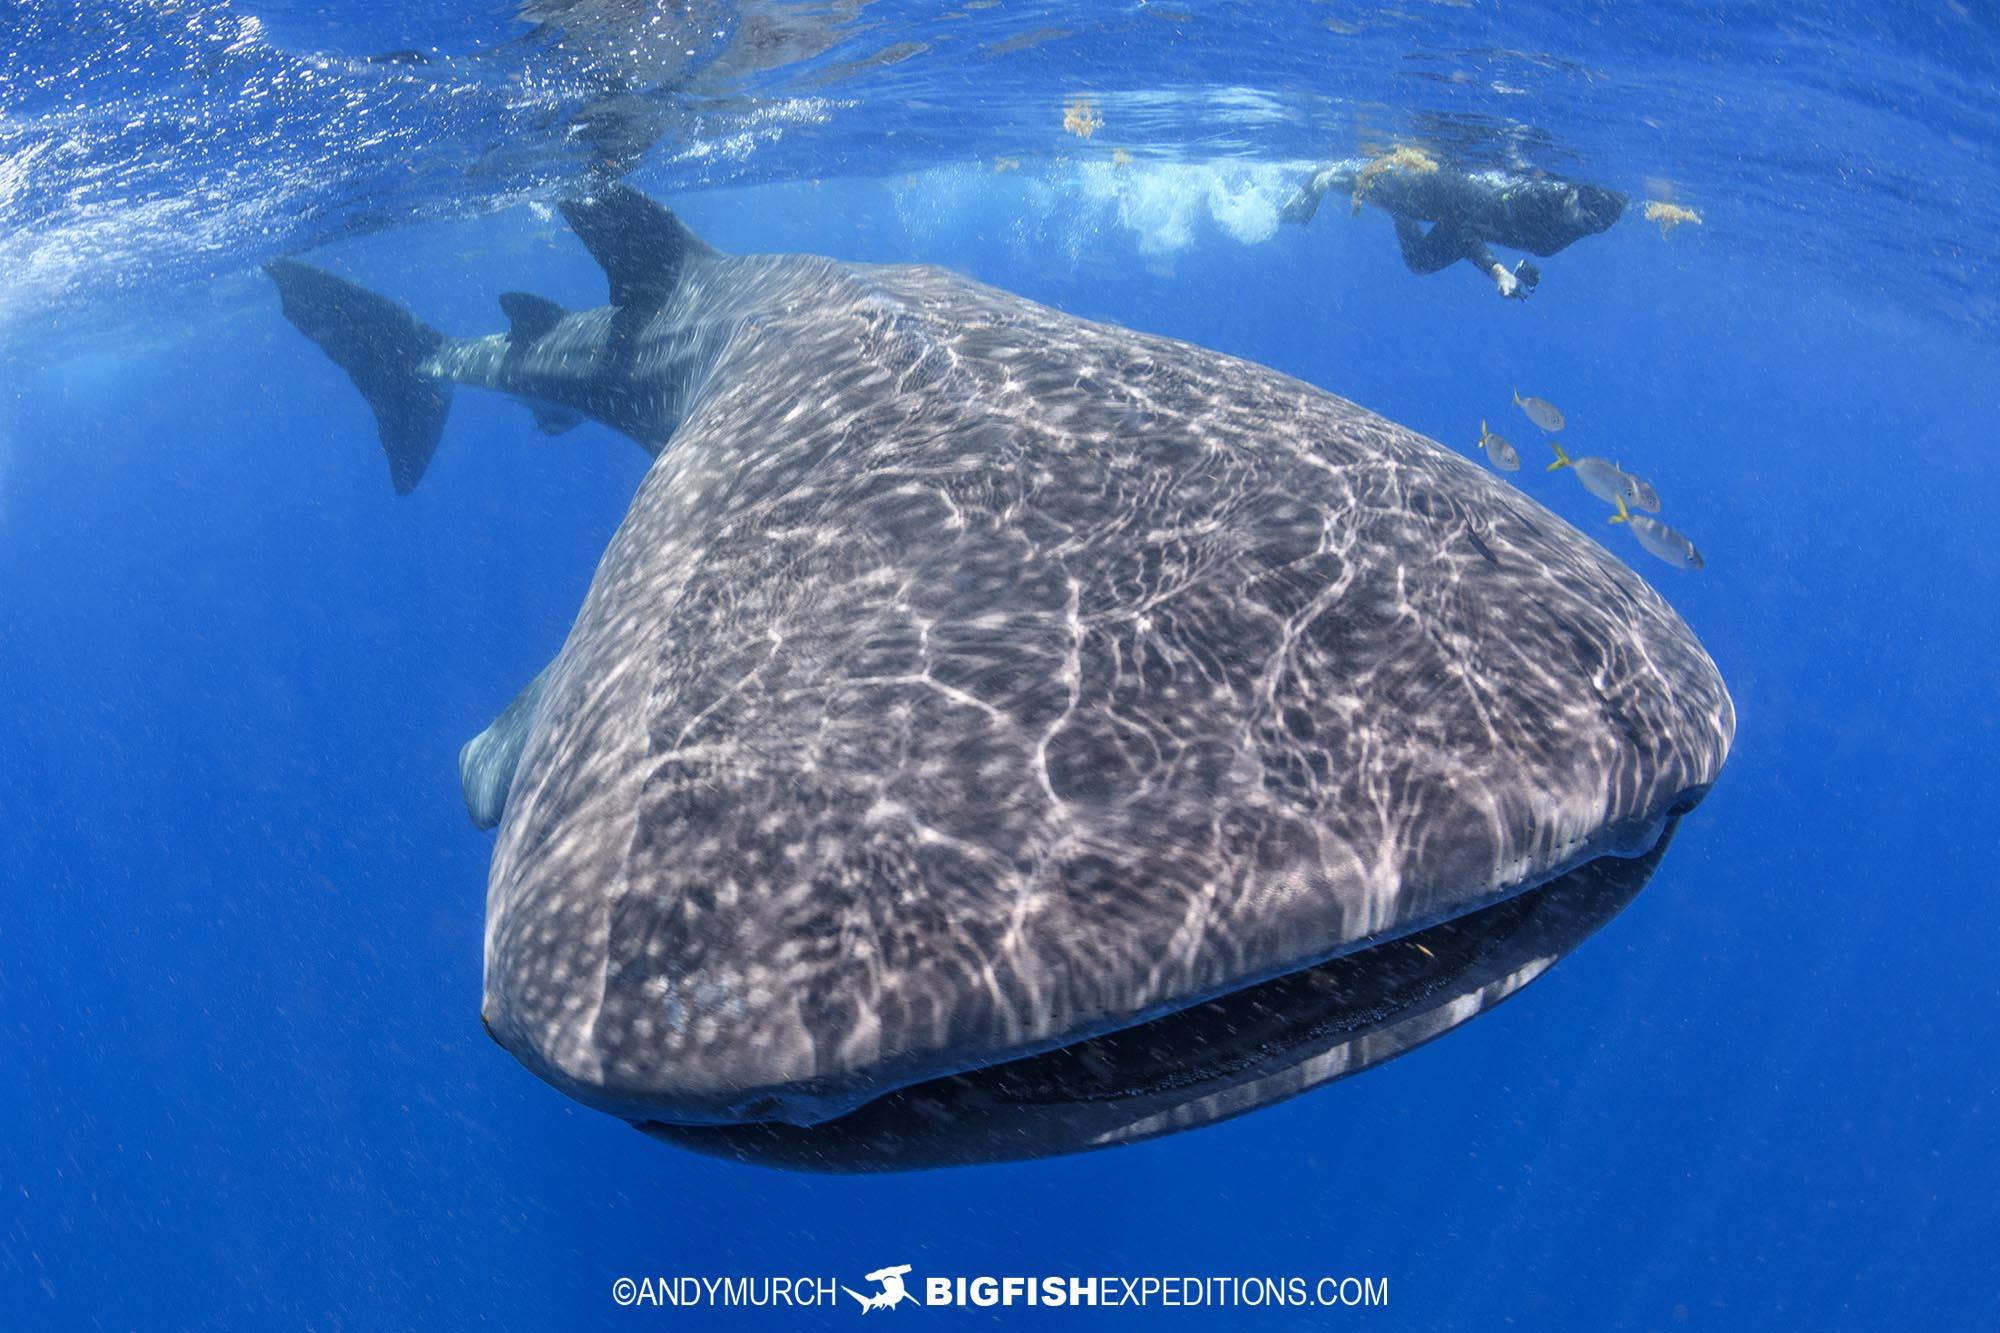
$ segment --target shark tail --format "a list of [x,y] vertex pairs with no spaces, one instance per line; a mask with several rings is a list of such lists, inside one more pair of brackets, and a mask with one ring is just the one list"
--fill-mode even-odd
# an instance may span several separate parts
[[278,288],[285,317],[347,372],[375,415],[396,495],[409,494],[421,479],[439,441],[450,404],[451,383],[429,366],[445,338],[389,299],[312,266],[288,258],[270,262],[265,269]]

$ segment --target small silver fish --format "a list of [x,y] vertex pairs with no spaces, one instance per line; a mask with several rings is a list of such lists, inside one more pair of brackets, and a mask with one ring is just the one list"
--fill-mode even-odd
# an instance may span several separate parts
[[1572,469],[1585,489],[1598,498],[1607,502],[1640,503],[1636,480],[1609,461],[1598,457],[1570,458],[1558,443],[1551,442],[1558,459],[1546,469],[1552,471],[1567,467]]
[[1658,513],[1662,506],[1657,492],[1650,483],[1634,475],[1627,473],[1626,475],[1631,484],[1633,492],[1632,502],[1639,508],[1651,513]]
[[1489,431],[1486,421],[1482,420],[1480,443],[1494,467],[1505,472],[1513,472],[1519,469],[1521,460],[1515,448],[1503,437]]
[[1663,561],[1683,571],[1692,571],[1705,569],[1705,560],[1687,536],[1659,521],[1640,515],[1631,514],[1622,498],[1618,502],[1618,513],[1609,519],[1611,523],[1626,523],[1634,535],[1647,551]]
[[1549,433],[1560,432],[1566,424],[1563,414],[1555,405],[1539,397],[1521,397],[1516,390],[1513,399],[1534,424]]

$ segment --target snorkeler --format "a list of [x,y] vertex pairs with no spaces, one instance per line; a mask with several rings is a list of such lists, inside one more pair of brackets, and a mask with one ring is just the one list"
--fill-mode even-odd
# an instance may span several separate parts
[[1391,213],[1405,265],[1415,274],[1430,274],[1464,259],[1490,277],[1501,296],[1524,299],[1534,291],[1540,277],[1538,267],[1524,259],[1511,271],[1491,253],[1489,243],[1547,258],[1584,236],[1600,233],[1619,219],[1627,202],[1623,194],[1545,174],[1491,170],[1472,173],[1444,167],[1419,150],[1401,147],[1371,160],[1334,163],[1319,170],[1285,205],[1280,216],[1289,222],[1308,223],[1325,194],[1338,189],[1351,195],[1355,213],[1367,201]]

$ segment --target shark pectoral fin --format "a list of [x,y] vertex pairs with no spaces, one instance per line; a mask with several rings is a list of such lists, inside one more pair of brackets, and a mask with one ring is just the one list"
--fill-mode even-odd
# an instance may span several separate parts
[[463,795],[470,816],[477,828],[490,829],[498,825],[529,730],[555,663],[551,661],[510,703],[487,728],[462,746],[458,763]]
[[678,289],[687,260],[719,254],[684,225],[671,211],[629,187],[611,183],[590,198],[563,202],[560,209],[576,234],[607,274],[611,305],[652,311],[663,307]]
[[281,257],[264,266],[279,291],[284,316],[347,372],[375,415],[397,495],[408,494],[418,484],[438,444],[451,401],[451,383],[430,367],[445,338],[387,298],[310,265]]
[[498,301],[509,322],[508,338],[510,342],[524,346],[531,344],[543,336],[567,315],[567,310],[557,302],[525,292],[504,292]]
[[530,409],[538,428],[544,435],[553,436],[560,435],[579,425],[584,419],[581,414],[567,409],[534,405]]

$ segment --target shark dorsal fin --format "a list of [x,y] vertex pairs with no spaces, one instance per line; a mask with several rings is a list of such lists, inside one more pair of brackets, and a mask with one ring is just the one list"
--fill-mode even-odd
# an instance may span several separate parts
[[569,313],[559,304],[549,299],[522,292],[505,292],[499,298],[499,303],[509,322],[508,336],[511,341],[523,344],[530,344],[542,337]]
[[661,309],[678,289],[687,260],[717,253],[684,225],[671,211],[629,187],[611,183],[587,199],[564,201],[560,206],[567,221],[607,275],[612,306],[651,311]]

